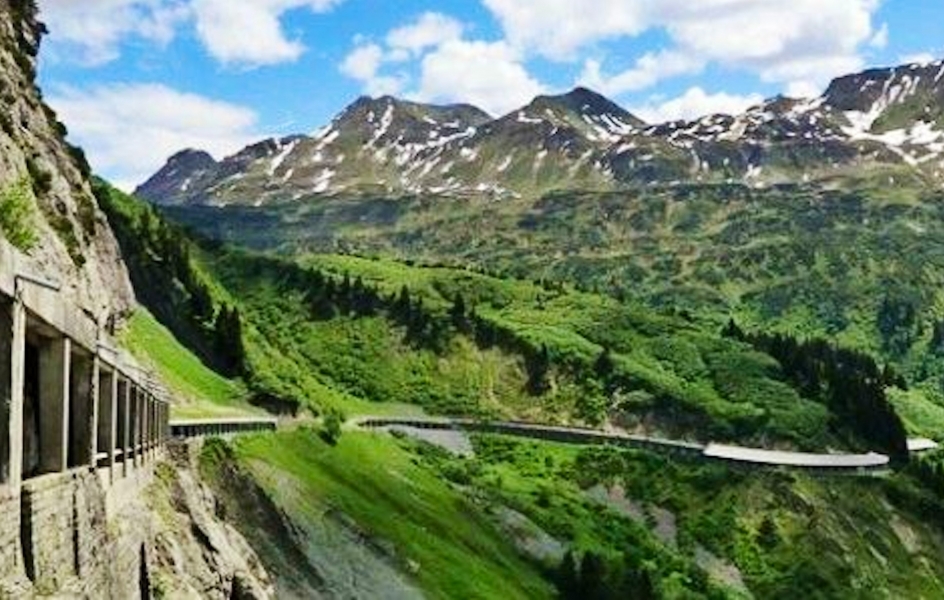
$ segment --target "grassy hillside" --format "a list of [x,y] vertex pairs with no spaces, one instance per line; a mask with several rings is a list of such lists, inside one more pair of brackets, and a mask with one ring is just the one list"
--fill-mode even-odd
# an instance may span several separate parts
[[735,594],[747,588],[757,598],[836,597],[880,598],[885,597],[931,598],[944,594],[944,565],[937,559],[944,550],[944,502],[905,474],[878,479],[816,478],[785,472],[751,473],[733,472],[722,466],[679,463],[645,453],[607,448],[566,447],[493,436],[474,437],[475,459],[454,458],[427,447],[422,453],[426,461],[446,477],[480,492],[491,500],[520,510],[556,538],[568,541],[576,554],[591,552],[604,557],[606,580],[612,588],[630,567],[647,571],[660,597],[686,597],[685,588],[705,594],[718,585]]
[[241,381],[224,377],[208,367],[179,341],[144,308],[140,308],[132,317],[122,337],[122,342],[137,358],[153,368],[161,379],[168,385],[178,403],[172,407],[172,418],[185,418],[235,416],[260,413],[259,409],[251,406],[247,401],[248,391]]
[[[644,307],[558,285],[544,286],[525,281],[496,278],[458,269],[417,267],[395,262],[320,255],[306,257],[301,268],[287,261],[232,250],[201,253],[202,265],[237,299],[248,328],[246,356],[253,380],[271,382],[277,393],[324,406],[343,402],[346,395],[377,403],[395,402],[418,405],[432,412],[596,424],[611,420],[632,428],[671,435],[815,448],[844,443],[858,444],[817,397],[804,397],[787,383],[776,361],[746,345],[719,336],[712,327],[672,313],[657,313]],[[361,293],[369,306],[353,309],[338,299]],[[329,288],[338,307],[318,294]]]
[[331,409],[350,414],[398,411],[405,405],[440,413],[597,425],[608,422],[648,433],[696,439],[820,449],[831,446],[870,447],[842,414],[831,414],[825,388],[794,389],[776,361],[743,343],[719,336],[714,320],[678,310],[655,310],[635,300],[577,290],[564,283],[501,278],[456,268],[419,266],[387,260],[334,255],[306,255],[296,262],[203,243],[198,245],[141,203],[102,184],[97,189],[128,253],[137,284],[147,286],[144,302],[206,365],[245,379],[251,403],[280,411],[309,407],[316,413]]
[[[429,598],[552,598],[552,587],[543,580],[536,565],[528,563],[485,517],[480,506],[416,461],[389,437],[366,434],[345,434],[336,446],[328,446],[313,431],[302,429],[287,433],[236,439],[231,450],[212,444],[205,450],[201,468],[218,489],[225,483],[222,473],[230,460],[249,473],[264,492],[297,528],[295,538],[307,560],[324,572],[339,568],[355,572],[363,569],[392,567],[399,577],[387,573],[390,580],[373,583],[384,587],[364,590],[356,587],[371,585],[369,573],[363,582],[351,581],[352,589],[333,589],[340,594],[397,596],[408,585],[415,585]],[[240,489],[220,489],[231,505],[240,502]],[[329,576],[329,589],[343,585]],[[366,555],[357,548],[361,544],[374,550]],[[359,560],[365,564],[336,564],[332,563]]]
[[944,381],[940,358],[944,348],[939,324],[944,318],[944,261],[944,217],[941,193],[926,187],[905,171],[891,169],[866,175],[848,176],[816,185],[786,185],[760,189],[737,184],[655,186],[608,193],[556,192],[535,200],[519,199],[496,203],[470,198],[329,198],[259,209],[188,208],[171,210],[171,216],[211,236],[260,249],[275,249],[298,256],[314,251],[408,258],[424,262],[482,266],[491,272],[537,279],[564,280],[619,297],[634,297],[650,305],[675,307],[723,323],[730,314],[747,327],[826,337],[895,363],[938,405],[944,406]]

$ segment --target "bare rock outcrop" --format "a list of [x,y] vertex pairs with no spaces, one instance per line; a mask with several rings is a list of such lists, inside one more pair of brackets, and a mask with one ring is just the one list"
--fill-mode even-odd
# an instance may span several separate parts
[[257,555],[243,536],[220,517],[220,505],[211,490],[187,467],[164,464],[159,468],[158,477],[150,493],[151,517],[155,522],[153,553],[149,560],[150,588],[165,597],[181,598],[258,599],[275,597],[275,587]]

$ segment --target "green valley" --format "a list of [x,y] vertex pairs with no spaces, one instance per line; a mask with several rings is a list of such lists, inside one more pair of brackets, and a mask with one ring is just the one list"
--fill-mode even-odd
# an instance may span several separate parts
[[[292,412],[303,421],[280,432],[206,444],[201,460],[203,474],[222,500],[226,516],[263,554],[280,590],[288,594],[314,589],[374,596],[381,585],[394,597],[578,597],[594,588],[599,597],[790,597],[799,590],[832,598],[854,589],[868,596],[934,596],[944,581],[938,562],[944,513],[934,454],[910,467],[873,478],[817,477],[786,470],[746,471],[604,446],[571,446],[471,433],[472,455],[463,457],[409,437],[357,431],[347,425],[330,435],[325,424],[334,416],[432,414],[593,426],[614,426],[649,435],[811,451],[876,449],[873,438],[830,399],[832,380],[811,386],[800,366],[779,360],[771,337],[752,340],[721,325],[720,312],[661,307],[633,293],[602,293],[599,284],[546,277],[517,278],[476,269],[332,253],[266,254],[189,236],[154,211],[102,184],[99,193],[149,214],[127,221],[134,232],[123,243],[147,243],[141,228],[173,236],[187,261],[173,268],[173,315],[201,337],[195,347],[214,348],[215,319],[198,319],[192,303],[206,291],[209,305],[239,314],[242,363],[234,380],[216,380],[186,363],[170,367],[185,389],[212,403],[231,402],[237,389],[256,406]],[[935,396],[890,374],[880,393],[896,408],[910,434],[938,435]],[[133,327],[158,328],[144,312],[132,320]],[[148,343],[144,352],[161,362],[162,344]],[[884,367],[862,353],[863,373]],[[349,587],[353,571],[366,574]],[[826,357],[818,369],[835,369]]]

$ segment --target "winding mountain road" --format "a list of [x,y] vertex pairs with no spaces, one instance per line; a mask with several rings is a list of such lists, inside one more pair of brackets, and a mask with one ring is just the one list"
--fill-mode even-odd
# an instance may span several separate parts
[[[682,441],[591,429],[509,421],[499,422],[487,422],[461,418],[414,417],[360,417],[352,421],[353,426],[366,429],[386,429],[398,427],[425,429],[476,431],[576,444],[609,444],[648,450],[666,454],[727,463],[757,468],[786,468],[837,474],[873,474],[889,469],[890,460],[888,456],[873,452],[862,454],[823,454],[770,450],[712,443],[706,445]],[[922,450],[937,448],[937,444],[923,439]]]

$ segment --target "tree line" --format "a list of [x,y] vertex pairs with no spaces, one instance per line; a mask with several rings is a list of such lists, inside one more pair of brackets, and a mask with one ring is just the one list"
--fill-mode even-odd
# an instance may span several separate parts
[[829,408],[839,426],[846,426],[858,437],[871,443],[894,458],[907,459],[907,436],[903,423],[888,400],[885,391],[887,387],[908,388],[904,378],[888,365],[883,370],[869,354],[835,346],[822,339],[800,340],[785,334],[746,333],[732,320],[722,329],[722,335],[746,343],[776,359],[780,363],[783,373],[803,396],[822,402]]
[[100,179],[93,179],[93,191],[115,234],[139,300],[180,340],[211,366],[228,376],[240,376],[245,372],[245,351],[242,337],[243,323],[238,307],[217,300],[205,279],[194,266],[191,254],[193,245],[184,231],[170,224],[150,207],[126,197]]
[[532,343],[510,329],[480,315],[473,306],[469,305],[461,293],[455,293],[447,310],[435,308],[405,285],[396,293],[385,293],[376,286],[364,282],[362,276],[352,277],[348,274],[339,275],[314,268],[305,268],[290,262],[264,257],[254,257],[250,260],[266,262],[261,268],[275,268],[284,285],[303,292],[311,319],[328,320],[341,316],[365,317],[381,315],[404,328],[406,342],[439,353],[445,352],[451,339],[459,333],[470,337],[481,349],[496,348],[522,357],[528,377],[527,387],[530,393],[538,396],[549,388],[549,379],[552,367],[552,356],[546,345]]
[[659,596],[651,571],[632,555],[626,554],[621,560],[609,559],[593,551],[586,551],[579,559],[572,550],[568,550],[563,559],[552,575],[562,600],[646,600],[658,598]]

